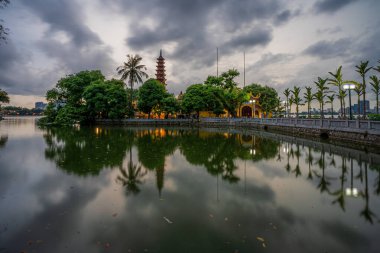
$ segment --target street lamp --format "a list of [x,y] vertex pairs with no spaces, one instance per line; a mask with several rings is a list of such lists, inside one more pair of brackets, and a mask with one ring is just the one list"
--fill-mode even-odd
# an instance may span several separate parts
[[355,88],[355,85],[353,84],[345,84],[344,86],[343,84],[343,89],[348,90],[349,90],[349,106],[350,116],[350,120],[352,120],[352,115],[351,100],[351,90]]
[[284,116],[286,119],[286,113],[287,107],[286,109],[287,105],[285,100],[280,102],[284,105]]
[[255,118],[255,106],[256,100],[252,98],[250,101],[250,103],[251,103],[253,107],[253,111],[252,114],[253,116],[251,117]]

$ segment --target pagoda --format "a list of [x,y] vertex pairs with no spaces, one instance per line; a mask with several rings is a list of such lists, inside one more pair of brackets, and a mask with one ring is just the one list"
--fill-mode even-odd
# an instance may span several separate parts
[[160,50],[160,55],[157,59],[156,74],[156,79],[165,85],[166,85],[166,81],[165,76],[166,78],[165,69],[165,60],[162,55],[162,50]]

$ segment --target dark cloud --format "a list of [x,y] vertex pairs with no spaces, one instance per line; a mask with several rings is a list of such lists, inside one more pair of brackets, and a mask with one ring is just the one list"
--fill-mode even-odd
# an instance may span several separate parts
[[[287,9],[282,1],[272,0],[245,0],[237,2],[226,0],[198,1],[188,0],[181,1],[169,0],[160,1],[154,0],[147,1],[117,1],[122,10],[131,15],[143,12],[144,18],[140,15],[130,23],[131,34],[126,40],[127,45],[136,50],[144,50],[159,49],[163,44],[173,42],[175,46],[170,55],[173,59],[181,61],[192,62],[194,67],[202,67],[212,64],[215,60],[214,51],[218,46],[225,54],[233,53],[236,48],[244,48],[248,50],[259,45],[267,45],[272,39],[271,24],[275,18],[277,24],[287,22],[298,12]],[[145,17],[154,19],[156,25],[142,25]]]
[[317,57],[323,59],[329,59],[331,58],[347,56],[351,47],[352,47],[352,40],[347,38],[343,38],[335,41],[329,41],[323,40],[316,43],[312,45],[305,49],[303,53],[309,55]]
[[334,13],[337,11],[350,4],[357,1],[358,0],[321,0],[317,2],[316,2],[314,6],[316,12],[319,13]]
[[281,12],[274,17],[274,24],[277,25],[281,25],[287,22],[294,17],[299,16],[301,12],[300,10],[292,11],[288,9]]

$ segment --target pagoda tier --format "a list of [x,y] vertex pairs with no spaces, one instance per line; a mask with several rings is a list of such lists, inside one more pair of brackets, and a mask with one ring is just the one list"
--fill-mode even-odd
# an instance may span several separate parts
[[165,60],[162,56],[162,50],[160,50],[160,55],[157,59],[156,74],[156,79],[165,85],[166,85],[166,81],[165,66]]

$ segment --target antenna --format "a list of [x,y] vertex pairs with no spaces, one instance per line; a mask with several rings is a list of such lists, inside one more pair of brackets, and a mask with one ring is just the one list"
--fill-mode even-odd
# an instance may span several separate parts
[[218,53],[218,47],[216,48],[217,50],[217,77],[219,77],[218,72],[218,58],[219,60]]
[[244,88],[246,83],[245,68],[245,52],[244,50],[243,55],[244,61],[243,59],[244,63],[244,75],[243,73],[244,79],[243,86]]

